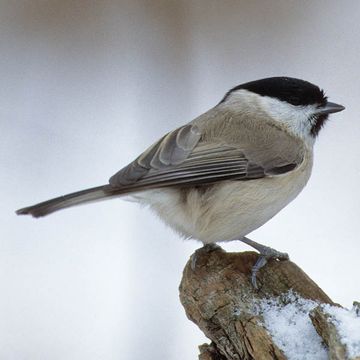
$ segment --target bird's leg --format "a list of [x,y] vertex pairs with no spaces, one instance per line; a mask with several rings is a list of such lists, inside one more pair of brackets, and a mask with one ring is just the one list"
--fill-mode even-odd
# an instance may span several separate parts
[[191,266],[192,270],[195,270],[198,257],[200,253],[209,253],[219,248],[219,246],[215,243],[211,243],[209,244],[204,244],[203,247],[200,248],[195,251],[191,258]]
[[257,284],[256,277],[258,272],[270,259],[287,260],[289,259],[289,255],[286,253],[280,252],[272,248],[258,243],[244,236],[240,241],[241,241],[259,251],[260,255],[258,259],[252,269],[251,282],[255,289],[258,289]]

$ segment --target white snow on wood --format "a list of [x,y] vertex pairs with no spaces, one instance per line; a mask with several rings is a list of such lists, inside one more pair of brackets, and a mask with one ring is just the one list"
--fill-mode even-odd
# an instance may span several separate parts
[[349,358],[354,358],[360,356],[360,317],[356,314],[356,310],[354,309],[350,311],[346,309],[338,307],[328,305],[324,305],[323,308],[326,313],[330,315],[330,318],[333,324],[335,325],[340,336],[340,340],[346,347],[348,354],[347,354]]
[[[254,313],[262,316],[264,322],[263,324],[270,334],[274,342],[284,353],[289,360],[328,360],[328,352],[323,343],[321,338],[317,333],[310,319],[309,312],[319,305],[317,302],[303,298],[292,291],[283,296],[269,299],[264,299],[254,305]],[[322,309],[330,316],[329,320],[336,326],[341,342],[346,346],[348,358],[360,357],[360,317],[355,308],[350,311],[344,308],[323,304]]]
[[313,301],[304,299],[291,292],[279,298],[265,299],[257,304],[257,313],[263,317],[265,327],[269,332],[274,342],[284,353],[289,360],[328,360],[328,352],[323,345],[321,337],[317,333],[313,326],[309,316],[309,312],[320,304]]

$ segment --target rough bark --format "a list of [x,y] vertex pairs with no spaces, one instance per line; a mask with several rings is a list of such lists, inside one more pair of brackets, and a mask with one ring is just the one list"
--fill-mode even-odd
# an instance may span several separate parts
[[270,261],[259,273],[257,278],[259,289],[255,291],[250,280],[252,267],[258,256],[255,252],[227,253],[220,248],[210,251],[198,251],[192,256],[196,256],[196,262],[192,257],[185,267],[180,287],[180,298],[189,319],[196,323],[208,338],[212,341],[211,345],[202,345],[200,349],[201,353],[198,359],[205,360],[249,360],[286,359],[285,355],[273,342],[269,334],[262,325],[261,316],[254,311],[254,302],[264,298],[281,296],[292,290],[304,298],[314,300],[323,303],[333,304],[330,298],[296,265],[290,261]]
[[216,347],[214,343],[210,343],[212,344],[204,344],[199,346],[200,353],[199,356],[199,360],[226,360],[226,358],[220,354]]

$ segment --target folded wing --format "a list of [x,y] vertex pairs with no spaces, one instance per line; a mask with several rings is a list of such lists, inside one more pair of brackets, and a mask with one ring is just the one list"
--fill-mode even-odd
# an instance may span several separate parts
[[[131,191],[142,190],[155,187],[197,185],[207,184],[221,180],[248,180],[270,176],[280,175],[293,170],[304,160],[298,151],[290,152],[292,145],[298,150],[297,144],[288,144],[284,148],[287,154],[282,154],[279,148],[279,144],[274,144],[273,149],[267,145],[263,150],[261,142],[256,146],[247,144],[234,146],[226,144],[221,141],[203,142],[200,129],[196,125],[188,124],[169,133],[152,146],[135,160],[110,178],[110,185],[114,188],[125,188]],[[286,141],[295,141],[291,137],[285,136]]]

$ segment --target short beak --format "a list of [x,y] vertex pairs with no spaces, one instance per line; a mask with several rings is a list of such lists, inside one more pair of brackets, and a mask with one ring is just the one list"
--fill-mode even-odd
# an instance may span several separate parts
[[335,103],[329,102],[327,102],[324,106],[318,109],[317,112],[319,114],[329,114],[339,112],[344,110],[346,108],[343,106]]

